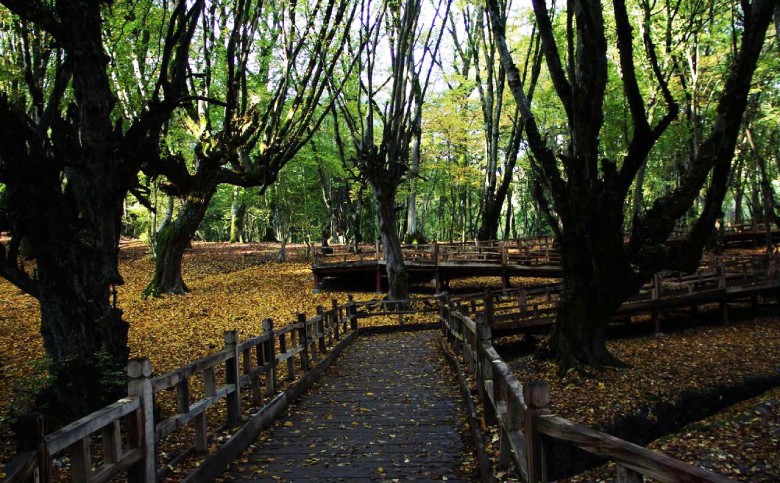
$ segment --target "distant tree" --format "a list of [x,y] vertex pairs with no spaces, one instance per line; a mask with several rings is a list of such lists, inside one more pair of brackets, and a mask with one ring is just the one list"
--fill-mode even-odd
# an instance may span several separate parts
[[[76,6],[70,1],[2,0],[2,4],[16,16],[3,24],[3,35],[13,40],[2,46],[3,54],[19,59],[19,69],[0,81],[0,181],[6,188],[5,196],[10,222],[11,239],[7,246],[0,245],[0,275],[41,302],[41,334],[51,363],[50,372],[55,381],[48,400],[52,408],[71,414],[82,414],[99,407],[122,391],[124,370],[129,352],[127,341],[128,324],[122,319],[122,312],[111,300],[112,287],[123,283],[118,270],[118,251],[123,205],[128,190],[143,198],[137,175],[142,164],[158,156],[161,130],[176,108],[189,102],[185,81],[189,45],[203,2],[165,2],[168,14],[154,28],[162,34],[154,48],[157,70],[146,73],[155,81],[146,93],[144,106],[128,118],[116,113],[117,97],[110,76],[122,61],[107,55],[104,36],[111,14],[109,1],[85,0]],[[37,262],[32,275],[17,263],[21,244],[28,243]]]
[[[654,125],[650,123],[635,64],[633,26],[624,0],[614,0],[613,11],[623,94],[631,119],[623,153],[605,152],[601,138],[605,124],[605,95],[609,86],[607,24],[601,1],[575,0],[567,4],[562,50],[544,0],[532,0],[548,72],[568,122],[568,131],[549,144],[545,138],[523,89],[520,75],[507,44],[505,31],[506,19],[497,0],[486,2],[508,83],[520,109],[533,159],[534,175],[543,188],[543,198],[551,200],[550,218],[557,220],[556,233],[562,257],[563,287],[557,318],[551,332],[551,348],[563,369],[583,365],[620,365],[605,345],[604,328],[619,306],[659,269],[694,270],[721,211],[735,146],[752,79],[776,1],[758,0],[741,2],[743,9],[740,25],[734,25],[734,35],[741,34],[739,46],[732,59],[724,59],[729,69],[709,134],[703,136],[677,187],[655,200],[650,208],[632,220],[629,241],[625,243],[624,212],[630,188],[651,150],[677,116],[679,109],[657,56],[650,26],[659,15],[647,1],[639,0],[642,38],[651,67],[649,74],[666,102],[666,111]],[[682,243],[666,244],[677,220],[684,216],[706,185],[703,208]],[[670,7],[667,14],[681,2],[669,2]]]
[[[516,106],[508,103],[504,96],[506,81],[505,69],[499,59],[493,29],[486,12],[482,6],[476,8],[466,7],[461,13],[467,42],[465,47],[456,50],[463,59],[462,64],[473,63],[473,76],[480,102],[484,147],[485,171],[480,203],[478,240],[497,239],[502,207],[506,201],[522,142],[523,123]],[[521,80],[526,89],[529,104],[532,100],[541,67],[541,53],[538,35],[534,26],[528,41],[522,66]],[[502,3],[500,15],[507,16],[507,3]],[[503,163],[499,167],[499,158],[503,158]],[[455,35],[454,27],[450,30]]]
[[[350,132],[356,153],[355,157],[357,167],[373,188],[377,203],[379,226],[389,283],[389,298],[403,301],[409,297],[408,276],[401,249],[396,201],[399,186],[410,169],[410,146],[419,125],[422,108],[442,36],[444,21],[448,16],[451,0],[436,0],[430,23],[421,20],[422,0],[403,0],[397,3],[381,2],[377,4],[366,0],[362,4],[359,49],[359,94],[343,90],[339,100],[339,110]],[[384,76],[382,62],[389,62],[389,75]]]
[[[255,0],[235,0],[230,9],[218,9],[216,2],[211,4],[200,32],[202,42],[201,79],[194,88],[203,100],[198,110],[189,112],[185,122],[195,139],[195,150],[186,156],[181,150],[160,163],[146,165],[146,174],[166,177],[168,191],[182,199],[182,206],[178,215],[161,233],[156,242],[155,273],[143,295],[180,294],[188,290],[182,276],[181,266],[184,252],[194,236],[219,185],[224,184],[263,190],[274,183],[280,171],[309,140],[327,115],[332,99],[325,100],[323,95],[348,39],[357,4],[349,0],[314,0],[310,2],[278,4]],[[193,158],[193,168],[188,168],[188,157]]]

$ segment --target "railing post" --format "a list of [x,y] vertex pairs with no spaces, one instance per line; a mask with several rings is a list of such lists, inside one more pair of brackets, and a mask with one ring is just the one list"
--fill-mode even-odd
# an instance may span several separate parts
[[491,345],[492,331],[490,327],[484,323],[484,319],[477,318],[477,365],[476,369],[478,397],[483,403],[485,423],[489,425],[493,425],[497,423],[496,409],[490,395],[486,393],[485,381],[493,381],[493,370],[491,362],[487,357],[482,348],[484,344]]
[[358,321],[356,315],[356,307],[352,295],[348,296],[347,314],[350,324],[350,328],[353,332],[358,330]]
[[493,295],[491,289],[488,287],[486,291],[484,303],[485,311],[485,321],[488,326],[492,330],[494,327],[494,312]]
[[304,313],[299,313],[297,316],[297,322],[302,325],[298,330],[298,342],[301,346],[300,358],[301,362],[301,370],[305,372],[309,370],[310,366],[308,350],[308,333],[306,321],[306,317]]
[[277,378],[276,356],[275,349],[276,349],[275,338],[272,319],[268,318],[262,321],[263,334],[267,333],[270,334],[270,338],[264,342],[264,347],[263,351],[264,355],[263,365],[270,364],[270,366],[266,372],[266,395],[272,395],[276,392]]
[[332,299],[332,311],[333,317],[332,324],[333,336],[337,342],[340,340],[340,332],[341,314],[341,310],[336,299]]
[[550,387],[546,381],[533,381],[523,386],[523,396],[527,407],[525,417],[525,427],[529,482],[534,483],[547,480],[547,470],[545,450],[541,435],[537,430],[537,421],[539,417],[550,413],[548,407],[551,400]]
[[43,413],[35,413],[23,414],[21,423],[22,427],[21,439],[19,442],[18,452],[22,452],[33,451],[37,452],[36,459],[36,467],[34,475],[34,481],[42,483],[48,483],[51,479],[48,450],[46,445],[45,438],[47,431],[47,423]]
[[318,305],[316,308],[318,319],[316,323],[317,339],[319,352],[324,354],[326,351],[325,331],[326,333],[325,324],[325,317],[327,316],[324,311],[324,307],[322,305]]
[[652,317],[654,325],[655,335],[661,335],[661,312],[660,308],[661,290],[662,290],[659,273],[655,273],[653,276],[653,286],[651,295],[653,302]]
[[145,358],[130,360],[127,367],[128,379],[128,395],[138,397],[140,404],[140,409],[129,419],[128,432],[130,448],[140,448],[142,453],[141,460],[128,470],[129,480],[135,483],[152,483],[156,481],[155,442],[155,428],[153,416],[153,391],[150,378],[152,373],[152,367],[150,361]]
[[224,331],[223,336],[225,345],[224,349],[229,352],[230,356],[225,362],[226,367],[225,372],[225,383],[234,385],[235,390],[227,394],[226,398],[227,406],[227,423],[228,427],[233,427],[239,424],[241,417],[240,376],[239,365],[238,340],[238,332],[234,330]]

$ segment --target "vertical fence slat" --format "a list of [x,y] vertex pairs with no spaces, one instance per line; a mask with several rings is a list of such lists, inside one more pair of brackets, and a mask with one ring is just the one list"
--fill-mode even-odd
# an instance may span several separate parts
[[101,440],[106,463],[116,463],[122,458],[122,452],[120,426],[119,420],[116,420],[101,429]]
[[551,398],[549,384],[545,381],[533,381],[523,386],[523,396],[526,404],[525,427],[526,432],[528,469],[529,481],[533,483],[547,480],[547,469],[545,451],[541,434],[537,432],[537,417],[550,413],[548,408]]
[[262,322],[263,333],[271,334],[271,336],[264,344],[264,358],[263,365],[269,365],[266,371],[266,393],[269,395],[273,395],[276,391],[276,367],[275,342],[276,342],[273,329],[273,323],[272,319],[264,319]]
[[302,326],[298,330],[298,343],[302,349],[300,353],[301,371],[308,371],[310,366],[310,362],[308,350],[308,331],[305,314],[299,313],[297,316],[297,322]]
[[233,330],[229,331],[225,331],[223,335],[225,345],[224,349],[229,352],[230,356],[225,362],[225,378],[226,384],[233,384],[235,389],[227,394],[226,398],[227,408],[227,423],[228,427],[233,427],[238,425],[241,419],[240,373],[239,368],[238,335],[238,331]]
[[68,448],[70,458],[71,468],[71,477],[73,481],[88,483],[91,479],[92,474],[89,441],[89,437],[78,440]]
[[152,367],[149,359],[130,359],[127,370],[129,379],[128,384],[128,395],[138,397],[140,401],[140,409],[128,418],[128,436],[130,448],[142,448],[142,459],[128,471],[129,480],[136,483],[153,483],[156,479],[155,446],[155,431],[153,415],[154,400],[153,391],[150,379],[152,372]]

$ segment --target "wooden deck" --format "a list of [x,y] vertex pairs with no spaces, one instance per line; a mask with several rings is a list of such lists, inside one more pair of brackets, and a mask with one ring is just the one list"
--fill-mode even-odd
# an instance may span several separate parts
[[359,337],[345,352],[286,418],[282,418],[229,468],[225,481],[256,481],[371,480],[415,479],[459,481],[458,468],[467,456],[462,437],[461,399],[453,376],[444,372],[443,358],[434,345],[435,331],[423,331]]
[[[449,289],[449,280],[467,277],[490,276],[501,277],[503,287],[508,289],[511,277],[561,278],[560,259],[553,236],[515,240],[479,241],[460,243],[441,243],[406,245],[402,246],[403,255],[410,277],[417,280],[433,281],[437,292]],[[320,289],[327,278],[348,278],[361,277],[373,281],[376,292],[382,292],[382,280],[385,276],[385,265],[383,248],[378,242],[373,245],[343,245],[313,248],[312,269],[314,277],[314,289]],[[766,242],[767,234],[766,225],[748,223],[726,229],[722,236],[724,246],[759,245]],[[771,233],[774,240],[780,240],[780,230],[772,228]],[[671,241],[682,239],[684,232],[674,236]]]

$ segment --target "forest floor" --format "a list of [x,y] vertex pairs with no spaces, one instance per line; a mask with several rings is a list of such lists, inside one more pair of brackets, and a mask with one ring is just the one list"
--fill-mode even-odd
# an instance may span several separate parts
[[[288,263],[277,263],[278,244],[195,243],[184,259],[184,279],[192,291],[186,295],[144,299],[140,295],[152,274],[153,262],[146,243],[126,241],[120,252],[120,269],[126,284],[118,288],[118,304],[130,325],[129,340],[132,357],[148,357],[159,374],[220,349],[223,330],[238,330],[241,339],[260,333],[260,321],[267,316],[282,324],[292,321],[298,312],[311,314],[317,305],[329,306],[333,298],[342,304],[347,298],[347,288],[359,301],[376,298],[371,287],[355,292],[356,287],[340,287],[336,290],[312,294],[312,277],[304,246],[288,246]],[[719,388],[738,387],[748,380],[778,377],[780,369],[780,320],[777,309],[763,308],[756,315],[744,307],[736,309],[730,325],[723,327],[706,310],[696,319],[682,317],[664,321],[664,336],[654,337],[648,328],[610,342],[610,349],[633,368],[597,373],[591,379],[572,373],[558,379],[553,364],[517,356],[511,363],[520,380],[545,379],[551,382],[555,413],[607,430],[631,430],[625,419],[633,415],[651,423],[660,416],[653,411],[688,403],[697,394],[709,397]],[[780,481],[780,461],[777,392],[769,392],[753,406],[744,402],[746,414],[758,411],[763,423],[750,420],[734,414],[735,423],[707,422],[651,444],[672,456],[722,472],[733,478],[752,481]],[[40,313],[36,301],[0,279],[0,466],[14,452],[7,419],[30,408],[35,389],[46,383],[45,356],[40,335]],[[491,279],[476,279],[452,283],[456,291],[499,282]],[[643,425],[648,443],[652,431]],[[721,429],[704,433],[702,428]],[[581,482],[599,477],[595,473]]]
[[[558,378],[556,363],[527,356],[506,359],[520,381],[545,380],[550,383],[552,395],[551,411],[576,422],[587,424],[608,433],[664,452],[671,456],[742,481],[780,481],[780,394],[777,387],[780,382],[780,318],[776,307],[760,307],[754,314],[748,305],[732,307],[730,325],[720,325],[719,310],[703,311],[695,317],[683,313],[663,322],[664,332],[660,337],[653,334],[649,320],[621,331],[622,335],[608,342],[609,351],[631,367],[595,372],[586,377],[573,370]],[[613,481],[615,466],[596,469],[575,477],[571,481]],[[748,401],[732,406],[747,397]]]

